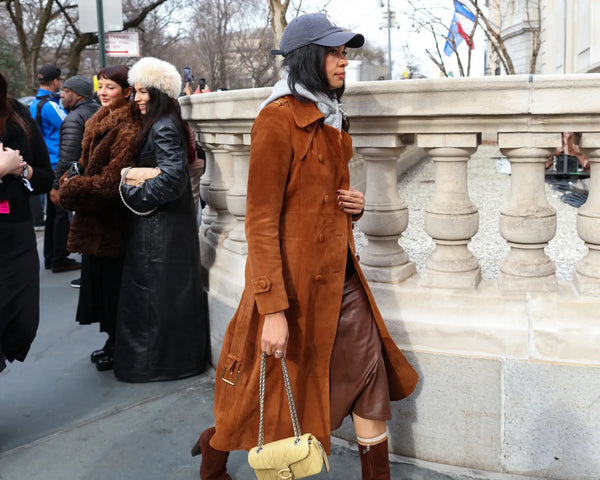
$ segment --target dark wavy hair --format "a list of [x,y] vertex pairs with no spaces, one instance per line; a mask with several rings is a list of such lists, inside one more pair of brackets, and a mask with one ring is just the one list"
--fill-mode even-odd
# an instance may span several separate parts
[[8,84],[2,73],[0,71],[0,134],[4,134],[5,127],[7,122],[13,122],[21,128],[29,140],[31,139],[31,131],[26,119],[21,116],[19,112],[23,112],[25,109],[19,105],[18,101],[12,98],[8,94]]
[[128,76],[129,66],[122,64],[118,64],[105,67],[98,71],[97,75],[98,79],[104,78],[113,81],[118,84],[124,89],[130,88],[128,81]]
[[182,118],[180,105],[178,101],[170,97],[165,93],[153,87],[146,87],[150,99],[146,106],[146,114],[142,115],[134,101],[131,106],[133,118],[142,122],[142,127],[135,139],[135,145],[141,148],[148,133],[154,124],[162,117],[167,116],[171,116],[175,118],[186,138],[186,145],[189,145],[191,140],[188,127]]
[[331,98],[336,98],[340,101],[345,89],[345,83],[341,88],[331,90],[325,70],[325,60],[331,47],[325,47],[313,44],[310,44],[292,51],[284,57],[283,66],[288,68],[288,85],[293,95],[300,101],[306,102],[311,101],[299,94],[296,88],[296,84],[300,83],[310,91],[323,93]]

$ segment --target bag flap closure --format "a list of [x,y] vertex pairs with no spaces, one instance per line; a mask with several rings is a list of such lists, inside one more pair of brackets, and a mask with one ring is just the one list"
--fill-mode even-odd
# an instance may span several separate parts
[[285,466],[290,466],[305,459],[309,454],[310,448],[310,444],[315,438],[309,433],[300,436],[298,443],[295,437],[291,437],[266,444],[259,451],[258,447],[254,447],[249,451],[248,460],[250,467],[254,469],[279,469]]

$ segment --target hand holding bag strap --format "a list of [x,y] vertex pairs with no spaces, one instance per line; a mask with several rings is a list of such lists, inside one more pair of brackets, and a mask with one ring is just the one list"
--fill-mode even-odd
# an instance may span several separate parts
[[151,214],[156,211],[158,207],[146,212],[139,212],[128,205],[126,201],[122,192],[122,187],[125,182],[125,180],[127,173],[132,167],[128,167],[122,170],[121,180],[119,186],[119,191],[120,197],[124,205],[131,211],[135,214],[141,216],[146,216]]
[[[259,380],[259,404],[260,406],[259,423],[258,451],[260,452],[264,445],[264,402],[265,392],[266,370],[266,362],[267,354],[263,351],[261,359],[260,375]],[[300,428],[288,373],[285,358],[281,356],[281,362],[285,387],[288,399],[288,401],[296,443],[299,442],[302,434]]]

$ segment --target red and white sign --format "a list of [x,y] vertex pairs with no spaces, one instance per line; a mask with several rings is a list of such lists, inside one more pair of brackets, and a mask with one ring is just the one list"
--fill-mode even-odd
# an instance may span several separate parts
[[137,32],[121,32],[117,33],[105,33],[105,50],[107,56],[116,57],[139,57],[139,40]]

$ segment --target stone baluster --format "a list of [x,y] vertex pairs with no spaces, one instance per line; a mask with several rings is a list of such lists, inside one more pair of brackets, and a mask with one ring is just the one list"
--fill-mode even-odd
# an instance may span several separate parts
[[574,278],[575,285],[579,293],[583,295],[589,295],[600,296],[600,132],[591,132],[582,134],[580,145],[582,150],[588,157],[590,164],[590,189],[587,201],[578,211],[577,222],[578,234],[588,248],[588,252],[582,260],[577,263]]
[[366,173],[365,212],[358,225],[369,241],[361,253],[360,264],[368,280],[387,283],[399,283],[417,272],[415,263],[410,261],[407,254],[398,242],[401,234],[406,230],[408,223],[408,208],[399,195],[396,168],[398,158],[405,149],[399,136],[391,136],[355,137],[354,142],[365,161]]
[[480,144],[480,133],[463,133],[459,134],[417,134],[417,145],[425,149],[435,163],[435,190],[432,200],[426,208],[424,216],[426,232],[431,236],[437,246],[428,258],[421,276],[421,285],[428,287],[463,289],[474,289],[479,284],[481,277],[479,262],[466,246],[477,232],[479,224],[479,216],[477,208],[470,199],[467,186],[467,163]]
[[206,204],[202,211],[202,222],[200,230],[203,235],[205,235],[214,219],[216,218],[216,210],[209,204],[209,189],[213,179],[213,172],[215,168],[214,157],[209,147],[209,141],[214,140],[214,135],[210,135],[199,133],[199,142],[205,151],[206,158],[205,163],[205,171],[201,178],[200,185],[200,195],[202,199]]
[[226,238],[234,223],[234,219],[227,207],[227,193],[233,181],[233,167],[231,154],[225,147],[226,144],[233,142],[230,135],[217,134],[213,136],[213,143],[205,142],[211,152],[213,158],[212,165],[214,167],[211,173],[211,179],[208,189],[206,201],[216,213],[215,217],[212,221],[206,235],[208,240],[214,245],[218,245]]
[[560,145],[560,133],[498,133],[498,144],[501,151],[511,163],[511,178],[510,199],[500,210],[500,232],[510,247],[510,251],[500,265],[499,284],[501,290],[507,292],[552,291],[557,290],[557,283],[554,264],[544,252],[544,248],[556,233],[556,212],[548,203],[545,192],[545,183],[544,176],[546,159],[552,154],[556,145]]
[[233,183],[227,194],[227,206],[229,211],[235,218],[235,224],[229,233],[228,237],[224,242],[224,247],[231,251],[245,256],[248,252],[247,240],[245,234],[245,222],[247,190],[250,146],[250,135],[234,135],[234,143],[227,144],[225,148],[230,152],[233,163]]

